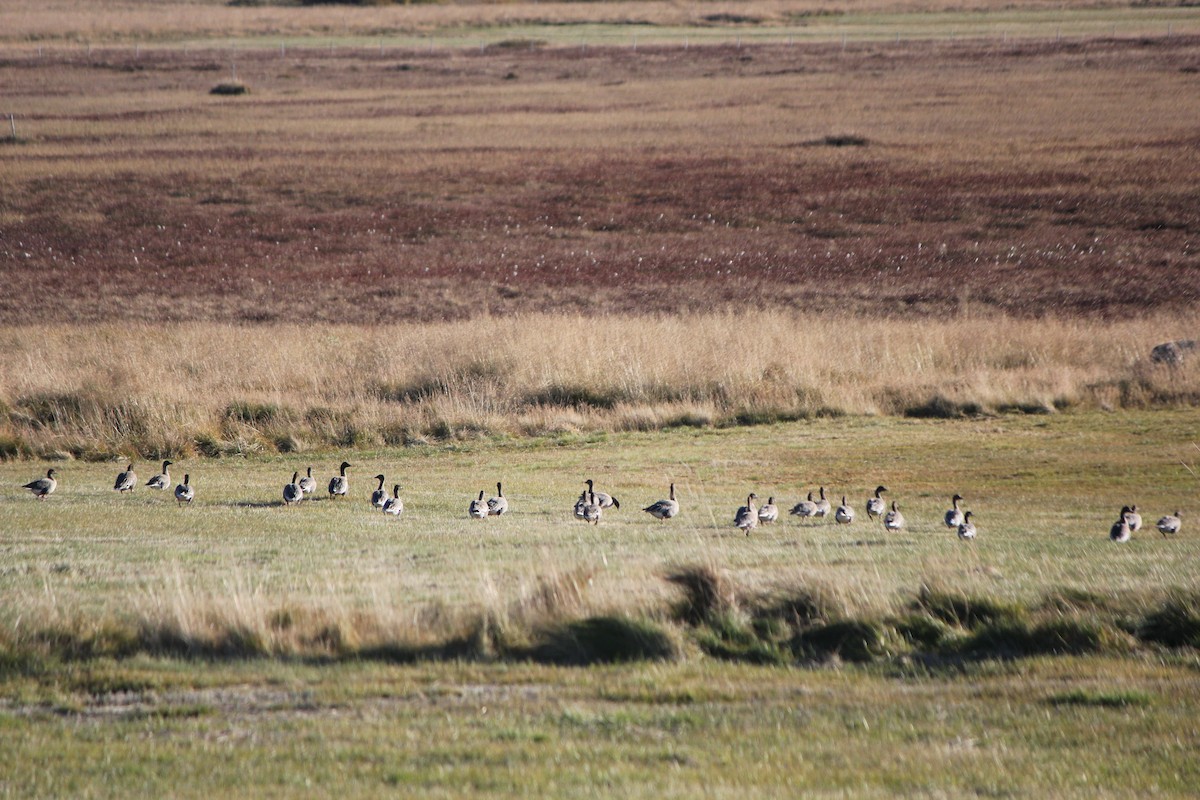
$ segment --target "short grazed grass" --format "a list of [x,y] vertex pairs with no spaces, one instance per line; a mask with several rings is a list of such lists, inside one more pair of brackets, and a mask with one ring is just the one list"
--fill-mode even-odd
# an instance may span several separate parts
[[[36,680],[8,680],[3,686],[0,725],[9,744],[2,774],[7,789],[21,796],[240,795],[279,797],[307,793],[372,796],[388,792],[437,797],[476,792],[497,796],[577,796],[582,793],[639,797],[830,796],[954,795],[1116,797],[1152,791],[1163,796],[1189,796],[1199,775],[1195,759],[1197,700],[1194,666],[1088,659],[1039,660],[969,671],[961,676],[896,678],[860,670],[795,670],[705,662],[578,669],[529,665],[495,667],[460,664],[399,668],[367,663],[323,667],[229,663],[182,671],[175,663],[140,659],[124,663],[103,662]],[[1080,685],[1089,698],[1133,691],[1144,700],[1127,706],[1060,702],[1063,685]],[[124,691],[105,692],[105,682],[114,672],[142,683]]]

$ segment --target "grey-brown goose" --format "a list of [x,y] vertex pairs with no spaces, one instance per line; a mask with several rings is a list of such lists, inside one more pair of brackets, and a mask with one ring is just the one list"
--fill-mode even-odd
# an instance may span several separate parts
[[1110,540],[1120,543],[1128,542],[1131,537],[1131,531],[1127,515],[1130,510],[1128,506],[1122,507],[1119,519],[1114,523],[1110,529]]
[[755,528],[759,522],[758,514],[754,502],[757,498],[756,493],[750,493],[744,506],[739,507],[735,514],[734,522],[734,526],[744,531],[745,535],[749,536],[751,530]]
[[1156,525],[1157,529],[1165,536],[1169,534],[1173,535],[1179,532],[1181,525],[1180,511],[1176,510],[1173,515],[1167,515],[1159,519]]
[[807,499],[799,502],[791,509],[790,514],[804,518],[816,516],[816,504],[813,498],[813,492],[809,491],[807,495]]
[[973,512],[967,511],[963,516],[963,521],[957,527],[957,534],[960,539],[965,540],[972,540],[976,538],[977,531],[974,522],[972,522]]
[[372,507],[381,509],[387,498],[387,494],[383,487],[385,481],[385,477],[382,473],[373,477],[378,480],[378,485],[377,489],[373,491],[370,499]]
[[768,502],[758,509],[758,516],[760,523],[767,524],[772,524],[778,519],[778,509],[774,502],[774,497],[769,497]]
[[190,475],[185,474],[183,482],[175,487],[174,494],[178,504],[186,503],[190,504],[194,497],[194,489],[190,485]]
[[508,502],[503,493],[502,488],[502,482],[496,483],[497,491],[497,496],[492,498],[487,501],[488,513],[491,516],[499,516],[507,513],[509,506]]
[[668,499],[661,499],[646,507],[643,510],[661,521],[670,519],[677,515],[679,510],[679,504],[676,498],[675,489],[675,484],[671,482],[670,486]]
[[897,501],[891,502],[891,508],[884,517],[883,522],[885,529],[892,532],[900,531],[905,525],[905,518],[899,510]]
[[146,484],[148,487],[161,490],[169,488],[171,481],[169,467],[174,463],[165,459],[162,463],[162,472],[149,480]]
[[307,469],[307,474],[299,479],[298,486],[305,495],[312,494],[315,490],[316,486],[316,482],[312,475],[312,468],[310,465]]
[[294,472],[291,480],[283,489],[283,498],[285,505],[289,505],[300,502],[304,499],[304,495],[297,482],[298,472]]
[[353,465],[343,461],[340,466],[339,471],[339,475],[331,478],[328,485],[328,492],[331,499],[338,497],[345,497],[348,493],[348,479],[346,475],[346,470]]
[[134,490],[137,483],[137,477],[134,471],[134,467],[133,463],[129,463],[126,469],[118,474],[114,483],[113,489],[121,493]]
[[399,496],[400,484],[395,484],[393,488],[393,496],[386,500],[382,508],[383,513],[399,517],[403,513],[404,507],[403,501]]
[[956,529],[964,522],[964,516],[959,507],[959,503],[963,499],[961,495],[955,494],[952,498],[952,508],[946,511],[944,517],[944,523],[948,528]]
[[35,480],[22,486],[22,487],[31,491],[39,500],[43,500],[48,495],[54,492],[57,486],[57,480],[55,479],[56,469],[50,468],[47,472],[46,476]]
[[855,513],[853,509],[847,502],[844,495],[840,504],[835,513],[835,520],[841,524],[851,524],[854,520]]
[[620,507],[619,501],[614,497],[606,493],[594,491],[593,480],[589,479],[584,482],[588,485],[589,492],[593,493],[595,502],[602,508],[609,508],[611,507],[619,509]]
[[816,503],[814,516],[823,518],[831,512],[832,508],[830,501],[826,497],[824,488],[822,485],[819,489],[819,498]]
[[1128,522],[1131,532],[1137,532],[1141,529],[1143,522],[1141,515],[1138,513],[1136,504],[1129,507],[1129,511],[1125,515],[1125,517]]
[[486,519],[488,515],[487,503],[484,500],[484,491],[480,490],[478,497],[470,502],[468,510],[469,516],[475,519]]
[[597,525],[601,518],[603,508],[595,492],[589,490],[587,498],[582,507],[581,514],[584,521]]
[[888,491],[886,487],[880,485],[875,489],[874,496],[868,499],[866,506],[866,510],[870,519],[873,519],[883,514],[886,508],[885,502],[881,496],[881,494]]

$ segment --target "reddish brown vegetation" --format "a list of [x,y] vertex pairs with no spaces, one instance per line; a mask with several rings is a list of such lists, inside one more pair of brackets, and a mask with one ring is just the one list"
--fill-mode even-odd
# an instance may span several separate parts
[[254,94],[225,100],[206,96],[226,70],[221,52],[17,57],[0,64],[0,95],[14,99],[24,141],[0,146],[0,270],[6,277],[0,324],[107,319],[370,322],[560,309],[589,313],[701,310],[747,304],[890,314],[942,314],[970,304],[1020,315],[1098,313],[1191,305],[1200,299],[1200,142],[1199,39],[1176,38],[1003,45],[993,42],[836,46],[532,49],[423,53],[238,53],[238,72]]

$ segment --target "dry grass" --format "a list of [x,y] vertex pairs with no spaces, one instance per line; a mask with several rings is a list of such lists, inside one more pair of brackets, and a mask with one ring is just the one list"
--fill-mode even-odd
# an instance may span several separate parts
[[160,456],[410,444],[485,436],[526,436],[758,423],[836,415],[956,416],[1011,411],[1049,413],[1066,408],[1132,408],[1192,405],[1200,398],[1200,379],[1194,366],[1156,368],[1147,357],[1154,343],[1195,333],[1199,321],[1192,315],[1167,315],[1117,322],[962,317],[948,321],[816,317],[766,311],[751,317],[729,314],[641,318],[542,315],[445,324],[306,328],[282,325],[251,327],[205,324],[7,328],[0,331],[4,435],[26,454],[70,453],[105,460],[119,453]]

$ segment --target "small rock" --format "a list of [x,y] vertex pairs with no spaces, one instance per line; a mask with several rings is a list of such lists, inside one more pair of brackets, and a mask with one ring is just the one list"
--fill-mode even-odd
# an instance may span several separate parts
[[1151,352],[1151,360],[1157,363],[1172,365],[1180,365],[1197,346],[1197,340],[1178,340],[1160,344],[1154,347]]

